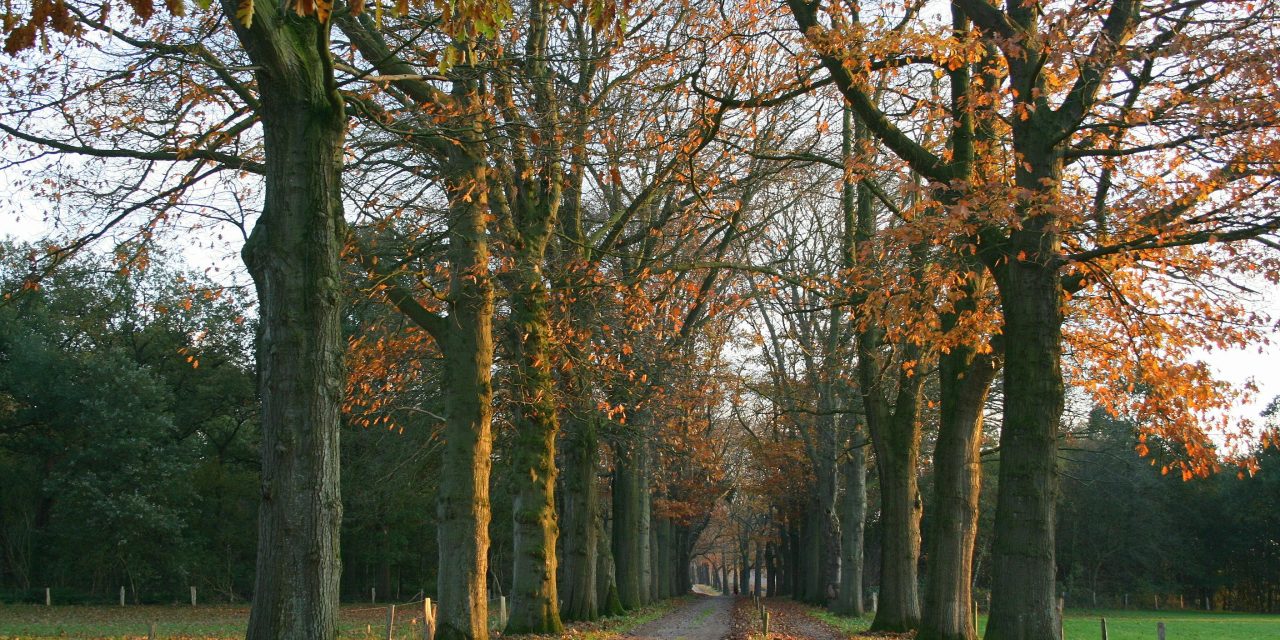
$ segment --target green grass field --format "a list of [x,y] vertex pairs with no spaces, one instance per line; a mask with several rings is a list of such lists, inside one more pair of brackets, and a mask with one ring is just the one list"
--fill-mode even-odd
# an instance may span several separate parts
[[[249,611],[248,606],[115,606],[74,606],[0,605],[0,640],[64,638],[130,640],[147,638],[150,625],[154,623],[157,637],[169,640],[217,640],[243,638]],[[339,622],[339,639],[344,640],[386,640],[386,606],[352,605],[343,607]],[[674,599],[654,604],[625,616],[605,619],[577,630],[576,635],[585,640],[605,640],[661,615],[674,606]],[[421,604],[397,609],[394,636],[399,640],[416,640],[421,637]]]
[[[1280,615],[1264,615],[1214,612],[1172,611],[1098,611],[1068,610],[1064,624],[1064,640],[1097,640],[1101,638],[1100,618],[1107,618],[1109,640],[1155,640],[1157,636],[1157,622],[1165,622],[1167,640],[1280,640]],[[871,616],[860,618],[838,617],[826,612],[814,612],[817,616],[849,634],[854,635],[869,629]],[[979,616],[979,626],[985,628],[986,616]]]
[[[248,606],[131,606],[127,607],[97,606],[71,606],[3,605],[0,609],[0,638],[146,638],[151,624],[155,624],[156,635],[160,638],[243,638],[248,617]],[[345,639],[385,638],[386,609],[359,605],[342,608],[339,637]],[[398,629],[397,637],[409,638],[420,622],[411,613],[421,614],[420,606],[416,612],[398,612],[396,616]]]
[[1106,618],[1110,640],[1154,640],[1157,636],[1157,622],[1165,622],[1167,640],[1280,640],[1280,615],[1265,615],[1215,612],[1180,611],[1076,611],[1068,610],[1064,624],[1064,636],[1070,640],[1095,640],[1101,638],[1100,618]]

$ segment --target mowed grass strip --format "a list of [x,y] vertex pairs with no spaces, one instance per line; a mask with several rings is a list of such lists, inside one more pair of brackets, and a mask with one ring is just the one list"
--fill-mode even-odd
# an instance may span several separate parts
[[[243,638],[249,615],[249,606],[203,606],[195,607],[175,605],[105,606],[78,606],[0,605],[0,640],[19,639],[62,638],[107,639],[115,640],[147,638],[150,625],[154,622],[157,637],[168,639],[202,639],[215,640]],[[339,620],[339,637],[350,640],[374,638],[385,638],[386,608],[367,605],[344,605]],[[420,638],[420,620],[405,618],[405,613],[398,611],[395,638]]]
[[1186,610],[1160,611],[1107,610],[1101,611],[1068,611],[1064,621],[1064,635],[1071,640],[1091,640],[1101,638],[1101,618],[1106,618],[1109,640],[1154,640],[1157,636],[1157,624],[1164,621],[1168,640],[1280,640],[1280,615],[1270,615],[1216,612],[1199,612]]
[[[1280,640],[1280,615],[1182,611],[1134,611],[1130,610],[1078,611],[1067,610],[1063,633],[1067,640],[1097,640],[1101,638],[1101,618],[1107,618],[1109,640],[1155,640],[1157,636],[1157,623],[1165,622],[1167,640]],[[872,618],[870,614],[861,618],[842,617],[823,611],[814,611],[815,615],[856,639],[869,628]],[[985,631],[986,616],[979,616],[979,631]]]
[[[147,638],[150,626],[154,622],[157,638],[168,640],[227,640],[244,638],[250,607],[229,605],[192,607],[179,605],[103,606],[78,606],[0,605],[0,640],[69,638],[103,640],[138,640]],[[621,616],[605,618],[598,622],[574,624],[575,634],[587,640],[608,640],[667,613],[680,603],[682,599],[668,599]],[[344,640],[384,640],[386,636],[386,605],[352,604],[343,605],[339,621],[339,639]],[[398,606],[393,637],[399,640],[418,640],[421,636],[421,603]]]

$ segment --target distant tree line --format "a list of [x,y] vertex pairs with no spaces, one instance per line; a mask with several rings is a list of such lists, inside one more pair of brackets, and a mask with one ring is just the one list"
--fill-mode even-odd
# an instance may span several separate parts
[[[0,476],[0,602],[43,601],[43,589],[50,586],[56,603],[115,602],[123,585],[129,602],[186,601],[188,586],[197,586],[202,602],[242,602],[252,595],[259,491],[258,448],[260,437],[251,348],[254,319],[242,296],[200,275],[159,266],[131,271],[112,258],[85,254],[24,290],[31,247],[7,243],[0,247],[0,276],[7,291],[22,291],[0,306]],[[434,586],[433,478],[438,469],[438,447],[428,430],[408,428],[403,434],[356,427],[344,432],[344,593],[349,599],[368,598],[373,587],[381,600],[408,596]]]
[[[1126,593],[1130,607],[1205,608],[1207,602],[1214,609],[1266,612],[1280,612],[1280,509],[1280,453],[1274,447],[1256,451],[1260,468],[1255,475],[1230,465],[1211,477],[1187,482],[1173,474],[1162,474],[1158,464],[1174,456],[1173,447],[1157,438],[1145,441],[1153,450],[1150,458],[1138,458],[1133,452],[1139,436],[1133,423],[1114,419],[1099,410],[1090,417],[1090,433],[1064,446],[1057,541],[1058,577],[1069,607],[1094,607],[1113,607],[1124,606]],[[1275,401],[1267,413],[1274,419]]]

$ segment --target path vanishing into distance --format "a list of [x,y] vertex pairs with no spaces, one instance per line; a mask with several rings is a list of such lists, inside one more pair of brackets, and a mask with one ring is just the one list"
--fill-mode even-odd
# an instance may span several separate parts
[[[750,616],[750,620],[738,620],[735,626],[735,596],[711,596],[699,595],[685,601],[677,608],[662,617],[633,629],[626,637],[645,640],[721,640],[746,637],[747,630],[756,630],[754,607],[738,607],[737,616]],[[809,640],[847,640],[848,636],[809,614],[808,608],[787,598],[767,600],[771,616],[771,631],[791,637]]]

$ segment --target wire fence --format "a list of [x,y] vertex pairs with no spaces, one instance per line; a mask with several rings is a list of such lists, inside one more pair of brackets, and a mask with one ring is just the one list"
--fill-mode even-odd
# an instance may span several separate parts
[[359,625],[363,622],[365,635],[370,639],[381,638],[387,640],[433,640],[437,624],[438,606],[429,598],[419,598],[404,602],[353,608],[349,607],[340,610],[340,624],[347,627],[354,626],[358,629]]
[[[359,625],[363,622],[365,635],[372,639],[381,638],[387,640],[433,640],[437,628],[438,606],[431,598],[418,598],[407,602],[342,609],[340,619],[344,625]],[[488,625],[491,630],[500,630],[505,627],[508,619],[507,601],[505,595],[488,600]]]

